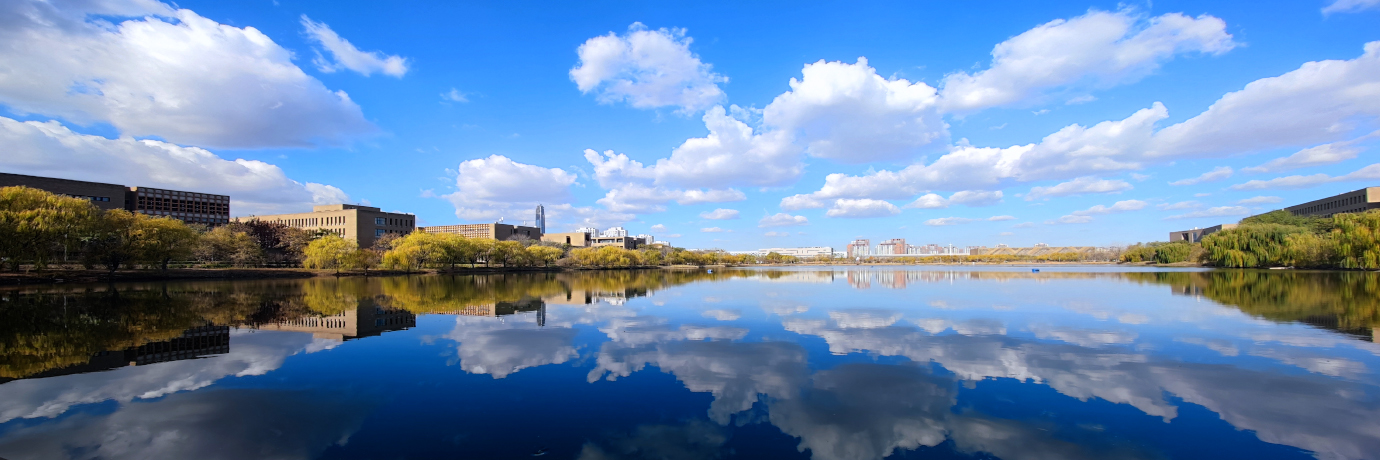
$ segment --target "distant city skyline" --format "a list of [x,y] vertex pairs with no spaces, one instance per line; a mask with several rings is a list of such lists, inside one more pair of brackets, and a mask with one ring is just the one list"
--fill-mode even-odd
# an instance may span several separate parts
[[6,25],[0,36],[0,126],[0,172],[230,196],[231,217],[309,212],[314,205],[351,203],[416,215],[418,227],[505,222],[534,224],[552,233],[619,226],[690,248],[841,247],[856,238],[964,245],[1107,245],[1163,240],[1169,232],[1211,226],[1380,183],[1380,94],[1380,1],[1324,0],[1270,4],[1242,1],[926,3],[898,2],[649,4],[623,1],[548,5],[435,3],[132,1],[54,2],[15,0],[0,3]]

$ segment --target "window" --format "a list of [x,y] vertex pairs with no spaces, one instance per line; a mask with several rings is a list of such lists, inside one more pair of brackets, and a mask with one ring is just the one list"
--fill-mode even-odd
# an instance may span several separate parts
[[381,217],[377,218],[375,218],[375,225],[385,225],[386,223],[386,219]]
[[376,238],[379,237],[383,236],[386,232],[386,230],[382,229],[376,229],[375,236]]

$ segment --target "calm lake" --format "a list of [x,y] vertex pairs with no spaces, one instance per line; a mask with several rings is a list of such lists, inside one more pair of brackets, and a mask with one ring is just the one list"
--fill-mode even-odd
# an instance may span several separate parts
[[998,458],[1007,459],[1343,459],[1380,458],[1380,354],[1371,329],[1380,323],[1380,274],[1285,271],[1214,271],[1055,266],[1051,267],[858,267],[693,271],[655,270],[527,274],[50,286],[0,290],[0,452],[5,459],[586,459],[763,459]]

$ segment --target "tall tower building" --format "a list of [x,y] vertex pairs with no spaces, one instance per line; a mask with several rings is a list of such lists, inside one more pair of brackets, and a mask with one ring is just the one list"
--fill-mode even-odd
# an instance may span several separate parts
[[544,235],[546,232],[546,222],[544,212],[544,206],[539,204],[536,208],[535,215],[535,227],[539,229]]

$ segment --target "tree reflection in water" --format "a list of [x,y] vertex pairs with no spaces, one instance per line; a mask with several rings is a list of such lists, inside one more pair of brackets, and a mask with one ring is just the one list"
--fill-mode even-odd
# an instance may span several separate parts
[[[145,425],[144,429],[206,428],[205,417],[252,418],[217,401],[281,400],[250,390],[226,393],[215,384],[229,376],[267,375],[284,366],[286,357],[329,349],[345,341],[414,328],[423,315],[451,315],[449,333],[411,336],[411,346],[447,346],[447,363],[500,387],[538,368],[577,368],[579,385],[650,385],[637,374],[669,375],[682,390],[708,396],[708,407],[674,420],[645,421],[614,427],[569,427],[587,436],[564,453],[581,458],[731,457],[743,426],[770,426],[805,455],[819,459],[875,459],[906,452],[1006,458],[1147,458],[1167,455],[1173,440],[1136,441],[1070,420],[1030,420],[976,408],[963,392],[989,393],[997,381],[1047,389],[1073,401],[1099,400],[1131,408],[1170,427],[1198,407],[1266,444],[1230,448],[1293,455],[1261,446],[1289,445],[1323,458],[1363,458],[1380,449],[1380,401],[1371,331],[1380,319],[1380,274],[1357,272],[1247,271],[1142,271],[892,270],[850,267],[838,270],[663,270],[143,284],[29,288],[0,293],[0,422],[56,417],[84,404],[115,400],[123,408],[107,415],[78,415],[0,432],[0,456],[60,452],[55,436],[110,437],[118,425]],[[340,406],[317,397],[291,396],[328,417],[302,420],[322,429],[287,433],[303,442],[255,447],[288,458],[310,458],[345,445],[326,438],[358,436],[365,414],[387,404],[348,393]],[[128,451],[97,443],[70,444],[113,459],[186,452],[220,438],[190,432],[179,445],[135,436]],[[1116,310],[1124,299],[1086,302],[1088,283],[1111,292],[1136,292],[1165,309]],[[1227,318],[1238,335],[1202,333],[1182,315],[1204,310],[1213,318]],[[692,288],[699,298],[726,299],[727,304],[700,304],[658,292]],[[1198,307],[1142,287],[1153,287],[1214,302]],[[1345,336],[1285,328],[1295,322],[1343,332]],[[664,309],[636,299],[648,296],[678,304]],[[1224,315],[1218,304],[1241,311],[1247,323]],[[1031,310],[1034,299],[1057,310]],[[758,304],[766,318],[741,307]]]

